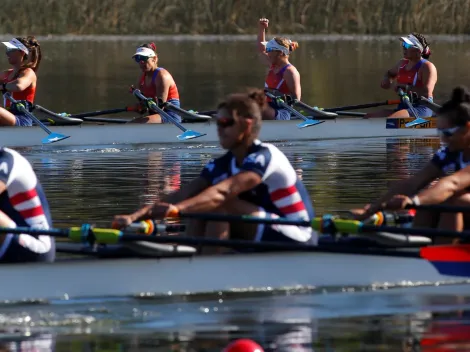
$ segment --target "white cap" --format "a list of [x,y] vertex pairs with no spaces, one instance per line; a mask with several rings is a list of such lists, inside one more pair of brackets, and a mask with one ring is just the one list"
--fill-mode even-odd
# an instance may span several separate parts
[[9,49],[15,49],[23,51],[27,56],[29,53],[29,51],[25,45],[15,38],[14,38],[8,42],[1,42]]
[[424,49],[418,38],[411,34],[405,37],[400,37],[400,40],[420,50],[421,54],[422,53]]
[[260,42],[264,45],[265,45],[267,50],[270,49],[277,50],[282,52],[286,55],[288,55],[290,54],[290,50],[284,46],[277,43],[278,42],[274,39],[269,40],[271,41],[265,42]]
[[136,52],[132,57],[139,55],[151,58],[151,57],[155,57],[156,55],[154,51],[152,49],[144,47],[141,47],[137,48]]

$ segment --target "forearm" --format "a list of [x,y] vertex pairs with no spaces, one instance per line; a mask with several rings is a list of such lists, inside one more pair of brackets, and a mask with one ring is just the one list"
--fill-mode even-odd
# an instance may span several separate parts
[[389,201],[392,197],[399,194],[409,196],[413,195],[419,190],[411,184],[405,180],[401,180],[394,183],[385,194],[376,201],[372,203],[370,207],[366,212],[371,215],[383,209],[383,205]]
[[28,82],[17,80],[5,84],[5,89],[10,92],[20,92],[24,90],[29,86]]
[[265,46],[261,43],[264,42],[265,42],[265,29],[263,28],[258,28],[257,44],[258,46],[259,51],[263,53],[265,52]]
[[184,212],[208,212],[218,208],[229,198],[229,192],[222,189],[216,187],[212,187],[204,191],[198,195],[192,198],[187,199],[175,204],[179,211]]
[[438,204],[442,203],[453,196],[458,192],[462,190],[462,188],[459,184],[458,179],[451,178],[447,180],[442,180],[434,185],[434,186],[421,191],[417,195],[419,199],[419,203],[423,205]]

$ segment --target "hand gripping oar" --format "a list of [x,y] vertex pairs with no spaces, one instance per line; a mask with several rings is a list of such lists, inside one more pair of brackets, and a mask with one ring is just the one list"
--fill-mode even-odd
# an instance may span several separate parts
[[294,109],[286,103],[284,101],[281,97],[277,97],[272,94],[269,92],[265,91],[266,96],[277,102],[278,105],[288,110],[294,115],[298,117],[303,120],[305,121],[297,125],[298,128],[303,128],[316,125],[325,122],[325,121],[314,120],[307,117],[306,117],[296,110]]
[[411,112],[415,120],[412,121],[405,124],[405,127],[411,127],[424,124],[429,122],[429,121],[423,118],[419,117],[419,115],[416,111],[411,103],[410,99],[407,94],[402,90],[404,89],[399,88],[398,90],[398,94],[400,97],[402,102],[407,105],[408,108]]
[[438,113],[441,107],[440,105],[435,103],[428,98],[420,96],[420,102],[424,105],[431,109],[434,112]]
[[66,136],[62,134],[52,132],[37,118],[33,114],[28,111],[24,105],[13,98],[9,92],[4,94],[5,99],[6,98],[21,112],[32,119],[37,125],[47,133],[48,133],[48,136],[41,140],[43,144],[48,144],[63,140],[68,138],[71,136]]
[[146,102],[150,110],[151,110],[163,117],[164,117],[172,123],[181,130],[184,132],[176,137],[180,140],[185,140],[197,138],[206,135],[195,131],[189,130],[184,127],[175,119],[158,106],[154,101],[150,98],[145,97],[138,89],[131,88],[133,94],[139,99]]

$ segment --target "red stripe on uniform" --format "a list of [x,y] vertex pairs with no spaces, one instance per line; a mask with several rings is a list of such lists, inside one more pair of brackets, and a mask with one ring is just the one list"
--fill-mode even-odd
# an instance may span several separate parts
[[37,216],[44,215],[43,207],[40,205],[33,208],[27,209],[18,212],[26,219],[31,218]]
[[10,198],[10,201],[13,206],[15,206],[21,203],[32,199],[38,195],[36,189],[37,188],[34,188],[30,190],[25,192],[19,193],[14,196]]
[[279,208],[280,211],[285,214],[295,213],[301,211],[306,210],[305,206],[302,200],[293,204],[283,207]]
[[297,191],[297,189],[295,185],[282,189],[279,189],[275,191],[270,194],[272,201],[274,201],[274,202],[281,199],[292,195],[296,193]]

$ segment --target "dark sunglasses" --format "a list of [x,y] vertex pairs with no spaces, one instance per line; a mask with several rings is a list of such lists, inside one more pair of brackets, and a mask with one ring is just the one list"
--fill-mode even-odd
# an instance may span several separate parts
[[134,58],[135,62],[139,63],[142,62],[146,62],[149,58],[150,57],[139,55],[138,55],[134,56]]
[[225,128],[233,126],[235,123],[235,119],[232,117],[220,117],[222,118],[217,118],[216,123],[218,127]]
[[405,42],[402,42],[402,47],[406,49],[415,48],[415,49],[417,48],[413,45],[409,44]]
[[461,127],[459,126],[455,126],[457,127],[453,127],[444,129],[437,129],[438,133],[440,136],[449,137],[453,136]]

